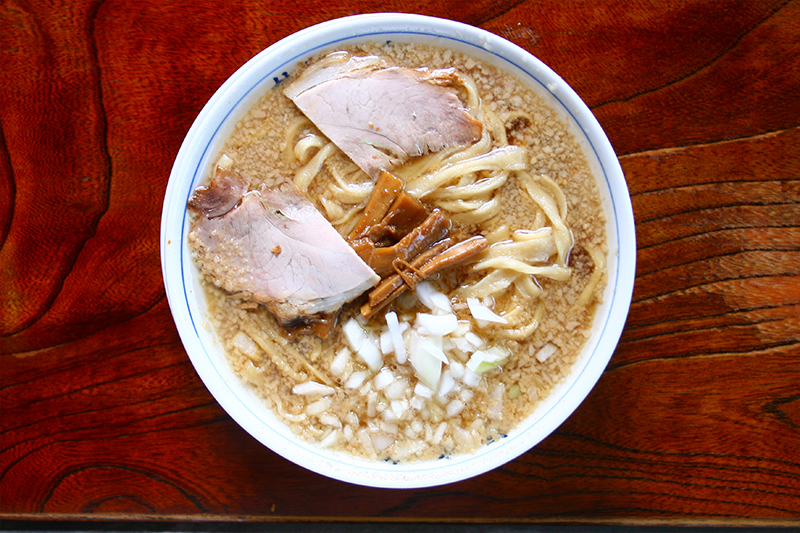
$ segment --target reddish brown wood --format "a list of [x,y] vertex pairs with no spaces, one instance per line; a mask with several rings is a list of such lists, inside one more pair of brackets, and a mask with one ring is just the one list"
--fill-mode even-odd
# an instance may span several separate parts
[[[800,127],[800,1],[573,2],[560,0],[505,2],[345,2],[334,6],[302,0],[294,2],[121,2],[4,0],[0,6],[0,287],[0,512],[3,518],[235,519],[456,520],[722,523],[800,523]],[[537,447],[502,468],[462,483],[425,490],[380,490],[347,485],[315,475],[280,458],[242,431],[211,397],[194,372],[177,335],[164,294],[158,252],[161,205],[172,162],[194,117],[220,84],[245,61],[276,40],[318,21],[369,11],[408,11],[457,19],[497,33],[530,50],[563,76],[595,111],[620,156],[633,199],[639,250],[634,301],[620,345],[598,385],[570,420]]]

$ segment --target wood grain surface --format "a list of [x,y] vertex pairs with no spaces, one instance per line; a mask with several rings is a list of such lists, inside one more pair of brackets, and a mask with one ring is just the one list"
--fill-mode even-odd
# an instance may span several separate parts
[[[33,519],[378,520],[640,523],[800,524],[800,2],[774,1],[434,1],[240,1],[2,0],[0,7],[0,402],[0,517]],[[638,246],[636,289],[623,336],[606,372],[585,402],[552,436],[513,462],[477,478],[432,489],[380,490],[339,483],[294,466],[251,438],[221,409],[199,380],[179,340],[164,293],[159,258],[160,212],[170,169],[184,135],[209,96],[242,64],[268,45],[308,25],[341,16],[376,11],[414,12],[454,19],[492,31],[529,50],[560,74],[593,109],[619,156],[633,200]]]

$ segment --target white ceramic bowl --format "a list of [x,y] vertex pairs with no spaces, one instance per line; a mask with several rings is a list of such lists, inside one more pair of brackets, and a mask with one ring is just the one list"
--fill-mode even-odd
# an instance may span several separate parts
[[[280,41],[255,56],[227,80],[204,107],[185,138],[171,172],[163,208],[161,235],[161,258],[167,296],[183,344],[197,372],[215,398],[237,423],[270,449],[301,466],[331,478],[367,486],[405,488],[440,485],[462,480],[488,471],[518,457],[550,434],[577,408],[600,377],[617,345],[630,304],[635,270],[635,239],[632,209],[626,183],[612,147],[590,110],[561,78],[525,50],[487,31],[447,20],[404,14],[376,14],[346,17],[307,28]],[[609,240],[608,281],[602,306],[598,309],[594,331],[567,380],[560,384],[532,415],[506,437],[483,447],[476,454],[405,464],[367,461],[322,449],[298,439],[234,376],[208,323],[203,293],[198,283],[198,275],[187,250],[188,219],[186,205],[191,192],[202,183],[217,160],[222,145],[240,116],[263,94],[299,62],[335,45],[377,40],[416,41],[462,50],[512,73],[547,97],[577,134],[596,172],[608,219],[607,231]]]

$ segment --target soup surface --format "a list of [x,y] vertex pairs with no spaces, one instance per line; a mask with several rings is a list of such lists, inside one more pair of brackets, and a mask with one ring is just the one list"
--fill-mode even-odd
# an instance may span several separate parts
[[[569,371],[590,334],[594,314],[606,284],[605,259],[607,252],[604,217],[596,180],[573,134],[539,95],[508,74],[467,55],[430,46],[392,42],[367,44],[336,50],[344,58],[376,57],[388,67],[448,69],[449,87],[464,109],[482,125],[475,139],[392,162],[390,171],[429,215],[435,211],[447,217],[452,243],[481,238],[483,249],[461,261],[423,277],[417,269],[396,266],[381,278],[396,276],[403,293],[365,313],[366,291],[326,318],[333,327],[321,337],[307,328],[284,327],[269,308],[243,294],[226,290],[209,274],[204,281],[214,328],[235,371],[298,437],[328,448],[375,460],[412,461],[471,452],[504,436],[522,421]],[[313,62],[312,60],[267,92],[239,122],[225,145],[219,166],[243,178],[249,190],[275,190],[288,187],[308,199],[344,238],[353,234],[375,189],[376,178],[361,168],[320,130],[284,92]],[[195,252],[195,261],[205,275],[213,258]]]

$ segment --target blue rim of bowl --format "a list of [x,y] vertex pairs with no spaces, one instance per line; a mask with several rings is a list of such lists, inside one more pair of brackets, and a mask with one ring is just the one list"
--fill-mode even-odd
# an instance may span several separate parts
[[[422,37],[458,42],[462,47],[471,48],[483,54],[489,53],[502,63],[512,65],[541,86],[543,92],[551,94],[575,122],[593,151],[595,160],[599,165],[605,181],[614,213],[617,247],[620,252],[624,242],[620,223],[623,219],[632,221],[632,211],[626,188],[624,198],[619,198],[611,181],[603,159],[586,131],[589,127],[600,128],[590,111],[586,108],[588,119],[596,122],[585,127],[586,116],[581,121],[560,96],[549,90],[547,84],[537,76],[532,67],[516,63],[497,52],[482,46],[470,40],[461,39],[448,35],[428,31],[394,30],[383,30],[372,32],[365,32],[330,40],[308,49],[304,49],[255,81],[250,86],[232,106],[226,115],[220,119],[214,132],[207,136],[207,143],[202,153],[196,159],[197,163],[192,174],[192,183],[185,198],[181,199],[185,205],[197,182],[205,178],[202,166],[216,139],[218,133],[234,113],[238,113],[241,102],[246,99],[257,89],[262,93],[265,81],[271,78],[274,83],[279,83],[275,73],[281,74],[291,65],[295,64],[302,58],[306,58],[343,42],[351,42],[355,39],[363,41],[372,38],[383,40],[388,36],[399,37]],[[550,414],[565,400],[579,383],[584,374],[597,359],[597,350],[601,345],[600,340],[606,338],[607,330],[612,319],[620,320],[619,316],[612,311],[627,313],[632,287],[632,282],[629,288],[620,286],[620,264],[615,270],[615,279],[613,285],[609,279],[609,285],[625,289],[612,291],[608,312],[592,352],[585,357],[585,362],[577,375],[570,374],[570,385],[556,398],[548,398],[552,405],[543,413],[536,413],[537,417],[531,424],[520,423],[523,430],[486,445],[475,455],[481,455],[505,448],[526,435],[534,427],[546,420]],[[472,457],[453,456],[441,459],[411,463],[404,463],[401,472],[404,476],[412,476],[436,471],[438,477],[434,480],[422,480],[417,484],[407,484],[408,488],[439,485],[478,475],[512,460],[545,438],[567,418],[574,409],[570,409],[565,416],[555,422],[555,426],[530,445],[524,446],[521,451],[495,461],[486,461],[482,467],[465,477],[456,473],[450,477],[443,474],[442,460],[453,460],[452,467],[456,468]],[[185,260],[185,246],[180,245],[180,254],[182,301],[180,306],[186,305],[195,339],[202,348],[206,361],[215,371],[218,377],[238,403],[239,407],[245,409],[253,419],[257,421],[274,436],[285,440],[290,447],[298,444],[297,439],[278,432],[260,418],[232,388],[227,382],[203,343],[198,330],[197,319],[192,313],[192,307],[186,285],[189,278],[184,270]],[[347,460],[340,460],[341,454],[336,452],[324,451],[311,444],[301,442],[300,455],[309,454],[322,461],[337,463],[346,470],[370,471],[381,474],[391,474],[395,465],[383,462],[358,461],[358,465],[354,465],[353,458],[347,456]],[[366,479],[355,475],[339,474],[321,473],[345,481],[379,487],[384,486],[391,487],[395,480]],[[564,90],[581,104],[583,103],[559,76],[533,56],[523,51],[527,55],[534,59],[533,66],[544,71],[563,85],[559,90]],[[307,29],[294,35],[314,30],[327,25],[340,24],[348,20],[359,18],[374,18],[386,15],[357,15],[327,22]],[[611,356],[612,348],[607,357],[603,360],[594,382],[585,387],[585,393],[574,404],[575,408],[580,404],[595,384]],[[275,451],[288,459],[307,468],[314,469],[308,462],[293,454],[286,454]],[[498,39],[506,45],[515,45],[495,35],[473,27],[467,27],[473,33],[476,29],[485,33],[488,39]],[[401,15],[400,18],[410,19],[420,22],[430,21],[432,17]],[[184,210],[180,238],[185,236],[188,217]],[[265,442],[259,435],[253,435],[262,443],[274,450],[271,442]],[[610,332],[615,336],[612,343],[616,345],[622,327],[619,331]],[[464,25],[450,21],[445,22],[465,28]],[[601,141],[608,141],[603,133]],[[613,169],[621,176],[621,169]],[[260,56],[256,55],[251,61],[255,60]],[[165,212],[169,207],[165,204]],[[197,356],[190,354],[192,359]],[[620,303],[620,297],[625,299]],[[387,464],[391,465],[387,470]]]

